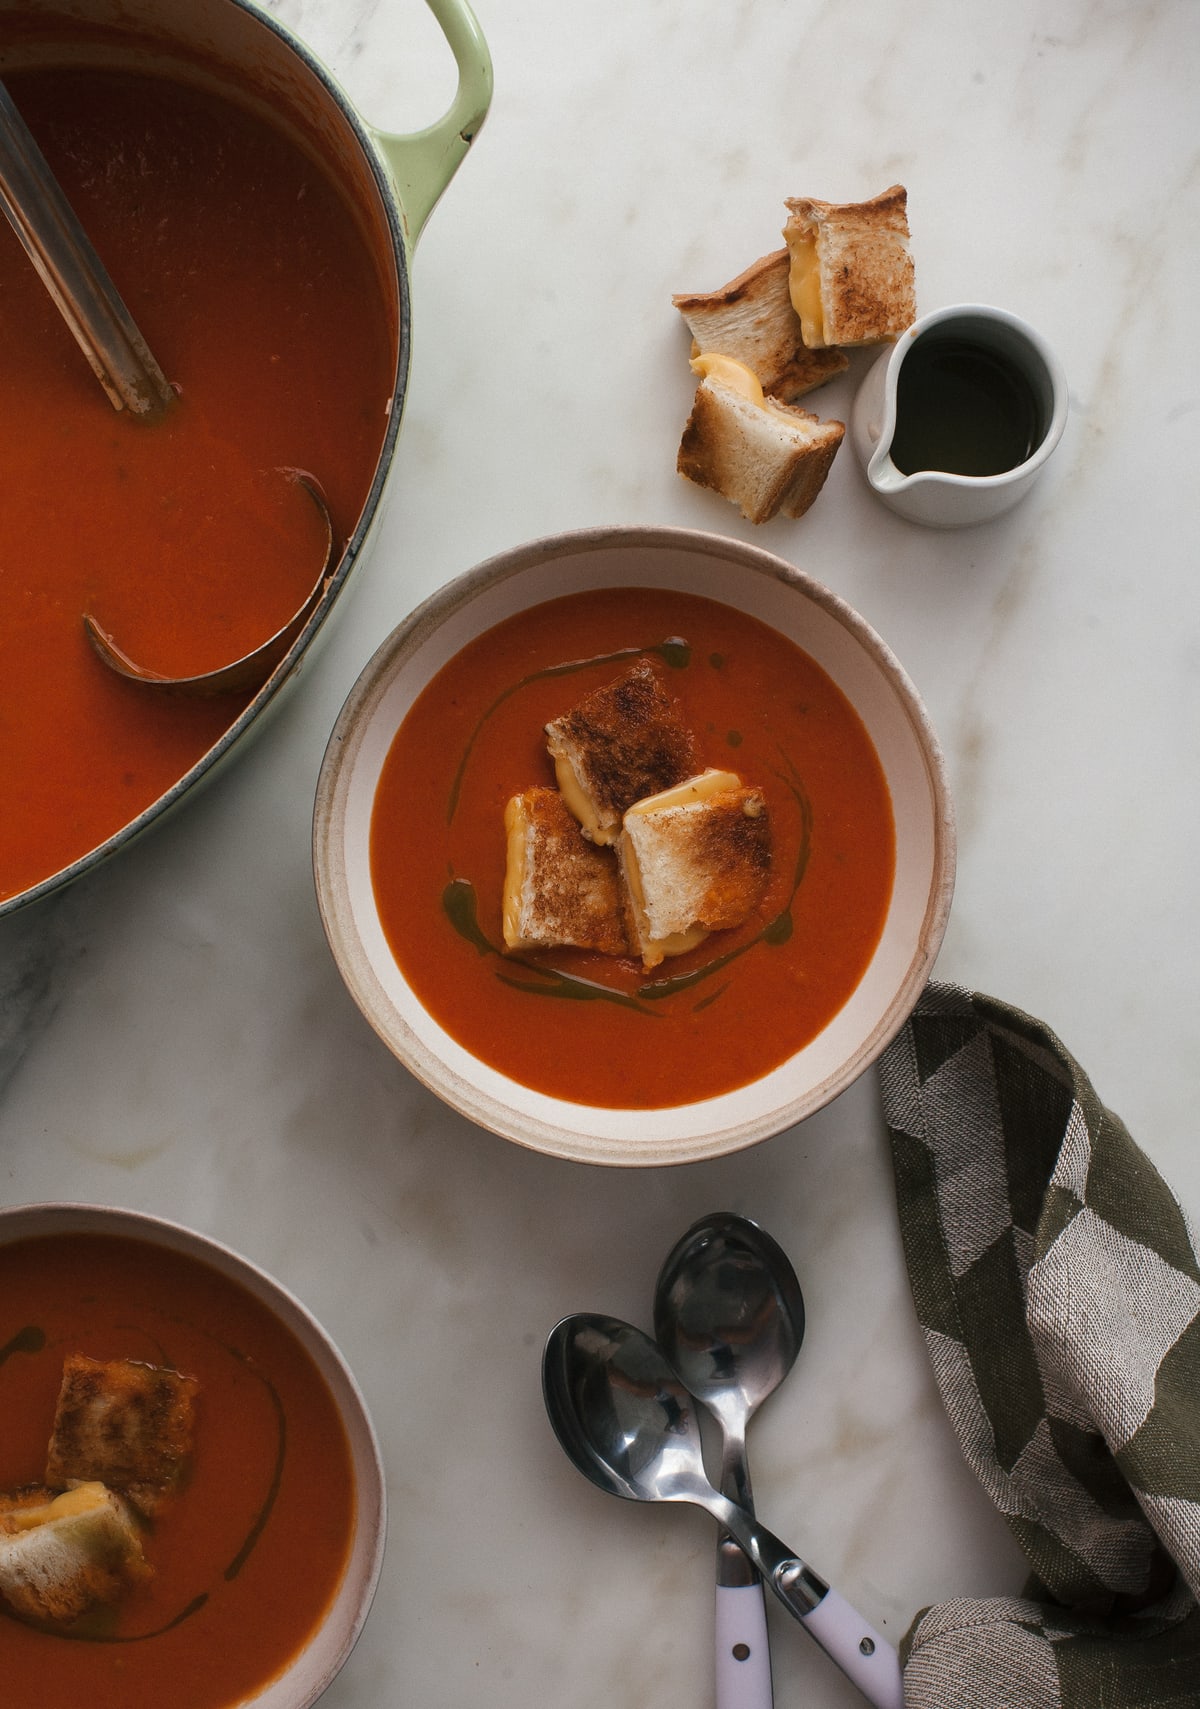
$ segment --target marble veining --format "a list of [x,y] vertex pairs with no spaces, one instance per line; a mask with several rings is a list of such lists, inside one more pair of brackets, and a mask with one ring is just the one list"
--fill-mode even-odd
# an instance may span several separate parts
[[[1180,3],[831,4],[824,0],[573,5],[557,0],[478,0],[496,71],[495,106],[470,156],[432,216],[415,255],[413,364],[393,494],[374,556],[299,694],[231,772],[125,856],[58,899],[0,924],[0,1179],[7,1204],[60,1196],[125,1204],[192,1223],[280,1275],[331,1330],[360,1379],[382,1440],[392,1500],[391,1539],[376,1608],[357,1651],[324,1700],[333,1709],[416,1703],[439,1709],[711,1704],[712,1522],[610,1501],[579,1479],[552,1441],[538,1390],[540,1346],[558,1316],[588,1306],[647,1322],[658,1261],[690,1220],[718,1206],[754,1215],[789,1249],[805,1289],[809,1328],[795,1372],[752,1427],[761,1513],[897,1640],[923,1603],[1020,1589],[1024,1560],[963,1461],[938,1401],[903,1271],[874,1076],[806,1123],[737,1157],[675,1170],[595,1170],[546,1160],[471,1127],[407,1077],[360,1020],[329,959],[312,895],[308,837],[316,770],[338,708],[378,642],[424,595],[485,556],[546,532],[606,522],[678,524],[755,540],[833,585],[885,635],[924,696],[948,756],[962,838],[956,899],[938,973],[1025,1006],[1053,1026],[1192,1212],[1200,1215],[1194,1091],[1200,662],[1195,485],[1200,400],[1192,308],[1197,264],[1194,81],[1200,10]],[[786,195],[863,198],[899,178],[908,187],[919,306],[991,300],[1030,318],[1059,349],[1072,385],[1072,420],[1050,471],[1016,512],[982,528],[935,536],[874,502],[846,449],[808,516],[755,529],[673,470],[693,384],[672,290],[713,288],[779,243]],[[420,0],[276,0],[270,9],[319,53],[371,123],[404,132],[435,118],[454,86],[446,47]],[[841,1709],[859,1701],[804,1635],[771,1609],[777,1701]],[[810,401],[844,421],[864,362]]]

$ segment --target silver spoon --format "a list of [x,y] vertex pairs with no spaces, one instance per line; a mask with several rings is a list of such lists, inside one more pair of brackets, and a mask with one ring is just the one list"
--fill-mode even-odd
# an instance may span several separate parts
[[550,1422],[566,1454],[587,1478],[607,1493],[638,1501],[679,1501],[703,1507],[737,1541],[775,1595],[877,1709],[902,1709],[903,1697],[898,1653],[848,1603],[750,1513],[715,1489],[705,1475],[700,1431],[690,1396],[653,1340],[635,1327],[610,1317],[584,1313],[564,1318],[550,1333],[543,1356],[543,1393]]
[[[688,1391],[708,1408],[718,1424],[721,1444],[719,1490],[750,1513],[753,1505],[745,1436],[748,1420],[790,1371],[802,1344],[805,1316],[802,1293],[790,1261],[775,1241],[747,1219],[719,1211],[700,1220],[684,1234],[663,1263],[654,1294],[654,1329],[660,1348]],[[731,1537],[723,1533],[717,1544],[715,1662],[717,1709],[770,1709],[772,1694],[769,1649],[761,1580],[748,1557]]]
[[0,82],[0,205],[114,406],[144,417],[160,413],[176,395],[159,367],[6,88]]

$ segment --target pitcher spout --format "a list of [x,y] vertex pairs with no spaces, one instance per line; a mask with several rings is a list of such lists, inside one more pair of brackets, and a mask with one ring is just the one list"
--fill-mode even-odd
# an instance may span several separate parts
[[869,483],[876,492],[882,495],[890,495],[901,491],[911,478],[900,470],[891,459],[888,446],[880,446],[868,462],[866,472]]

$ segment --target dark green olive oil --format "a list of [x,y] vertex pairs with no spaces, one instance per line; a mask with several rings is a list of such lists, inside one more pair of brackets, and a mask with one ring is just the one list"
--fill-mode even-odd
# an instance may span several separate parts
[[1042,437],[1041,414],[1032,384],[1022,370],[997,352],[960,338],[918,340],[901,365],[897,393],[897,424],[890,451],[893,463],[905,474],[934,471],[977,477],[1001,474],[1019,466],[1034,452]]

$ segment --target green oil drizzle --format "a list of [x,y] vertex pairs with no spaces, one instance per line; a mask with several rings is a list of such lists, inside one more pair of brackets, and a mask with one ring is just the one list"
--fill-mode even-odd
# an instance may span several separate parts
[[456,932],[475,947],[481,955],[500,953],[483,932],[478,923],[476,893],[470,881],[456,878],[451,880],[443,890],[442,898],[443,908]]
[[287,1443],[287,1418],[281,1399],[274,1385],[263,1371],[258,1370],[248,1357],[231,1348],[230,1350],[263,1385],[267,1391],[276,1414],[277,1434],[275,1463],[270,1483],[262,1504],[240,1547],[224,1570],[223,1576],[226,1581],[232,1581],[241,1570],[262,1535],[277,1499],[282,1479]]
[[505,702],[530,684],[541,680],[574,674],[589,668],[653,654],[659,656],[670,669],[683,669],[690,663],[691,651],[689,643],[680,637],[668,637],[664,641],[645,646],[633,646],[583,659],[566,661],[537,670],[506,687],[481,714],[468,739],[451,784],[447,810],[447,824],[453,820],[458,805],[463,779],[474,747],[485,725]]
[[504,974],[499,974],[500,982],[531,995],[555,997],[582,1001],[601,1000],[645,1014],[652,1013],[644,1009],[637,996],[613,990],[599,983],[560,971],[523,962],[519,964],[549,981],[542,985],[531,984]]
[[117,1615],[114,1609],[99,1610],[84,1616],[70,1629],[54,1628],[32,1621],[26,1622],[54,1636],[81,1641],[116,1645],[141,1643],[157,1638],[175,1629],[203,1608],[209,1600],[208,1592],[202,1592],[164,1624],[146,1632],[121,1636],[109,1630]]
[[442,898],[444,910],[455,930],[482,954],[496,955],[510,968],[518,967],[544,983],[539,984],[507,973],[497,975],[503,983],[531,995],[556,997],[582,1001],[607,1001],[648,1014],[635,996],[613,990],[597,982],[509,954],[491,942],[478,924],[475,888],[468,879],[454,878],[445,887]]
[[33,1354],[42,1351],[46,1344],[46,1335],[42,1329],[33,1325],[27,1325],[16,1332],[8,1342],[0,1350],[0,1365],[4,1364],[10,1357],[18,1353]]

